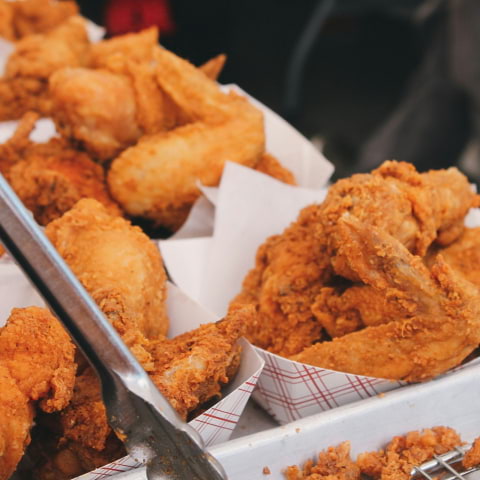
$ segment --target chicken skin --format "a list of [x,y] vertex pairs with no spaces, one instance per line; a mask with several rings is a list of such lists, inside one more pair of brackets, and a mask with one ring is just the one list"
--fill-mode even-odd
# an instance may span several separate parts
[[33,214],[39,224],[44,225],[57,218],[73,207],[76,202],[82,198],[94,198],[103,204],[112,214],[120,215],[121,211],[111,198],[106,188],[105,173],[102,167],[94,162],[87,154],[74,149],[63,139],[54,138],[45,143],[35,143],[30,140],[29,136],[35,125],[38,115],[30,111],[22,119],[12,138],[0,146],[0,171],[7,179],[24,204]]
[[218,184],[225,162],[232,161],[252,167],[257,163],[264,150],[263,115],[245,99],[233,94],[223,94],[216,84],[194,66],[165,50],[158,50],[156,54],[157,68],[157,82],[183,113],[190,123],[168,131],[145,137],[136,145],[127,149],[113,161],[108,176],[108,183],[113,197],[129,215],[148,219],[159,225],[175,230],[183,223],[193,203],[200,194],[197,182],[212,186]]
[[18,42],[14,51],[7,60],[5,77],[0,80],[0,120],[7,120],[20,118],[26,111],[34,110],[48,117],[52,111],[52,105],[48,89],[48,79],[56,70],[66,67],[74,67],[86,65],[88,61],[88,41],[84,20],[77,16],[72,16],[50,32],[43,34],[29,35]]
[[469,209],[478,204],[479,198],[471,189],[466,177],[453,167],[447,170],[433,170],[422,174],[418,173],[412,165],[402,162],[387,161],[370,174],[358,174],[346,179],[342,179],[332,186],[322,206],[322,223],[325,230],[319,231],[320,241],[327,241],[332,264],[337,274],[355,281],[359,278],[345,267],[342,256],[337,254],[338,244],[335,237],[336,226],[341,216],[347,212],[360,220],[383,230],[398,240],[414,254],[424,256],[428,248],[434,241],[441,245],[447,245],[460,236],[464,229],[464,218]]
[[165,303],[166,297],[166,277],[159,251],[150,239],[137,227],[132,226],[127,220],[110,214],[100,203],[92,199],[82,199],[73,208],[60,218],[47,225],[45,233],[87,290],[119,332],[128,334],[128,331],[139,331],[148,338],[154,338],[167,332],[168,326]]
[[135,92],[130,81],[127,77],[104,70],[93,70],[85,68],[66,68],[56,72],[50,79],[50,93],[54,107],[53,116],[58,130],[67,138],[73,138],[96,158],[102,161],[112,158],[139,139],[142,132],[136,120],[137,108],[135,97]]
[[441,254],[446,263],[456,271],[464,276],[470,282],[480,288],[480,227],[475,228],[466,228],[463,234],[452,244],[444,248],[436,248],[426,258],[427,265],[431,265],[437,255]]
[[[151,357],[149,363],[141,362],[153,381],[181,416],[186,418],[187,414],[206,401],[219,396],[221,387],[233,378],[238,368],[240,360],[240,348],[236,342],[243,333],[245,324],[253,313],[253,309],[245,308],[237,311],[216,324],[208,324],[172,339],[161,337],[147,343],[146,348]],[[44,464],[38,467],[38,479],[43,480],[54,478],[60,480],[69,478],[114,460],[125,454],[123,448],[118,440],[113,434],[107,422],[105,408],[102,402],[98,382],[92,370],[88,368],[77,377],[74,397],[70,405],[61,414],[60,436],[47,453],[43,448]],[[51,431],[46,437],[51,437]]]
[[28,35],[42,33],[47,33],[61,24],[71,17],[79,13],[78,7],[75,1],[64,0],[60,1],[52,0],[23,0],[20,2],[8,2],[2,1],[2,3],[9,3],[12,9],[12,25],[16,38],[22,38]]
[[304,209],[300,214],[299,219],[281,234],[269,238],[257,251],[255,268],[251,270],[243,282],[242,291],[231,303],[231,309],[244,304],[254,304],[258,314],[247,327],[247,338],[255,345],[281,355],[288,356],[297,353],[322,338],[322,326],[312,314],[311,307],[323,286],[331,278],[332,273],[327,254],[318,243],[314,233],[319,221],[320,210],[316,204]]
[[414,382],[428,380],[460,364],[480,343],[480,302],[477,288],[452,271],[439,255],[430,273],[419,257],[411,255],[401,243],[383,231],[362,223],[354,217],[344,216],[337,230],[338,239],[342,241],[340,254],[344,256],[348,268],[355,272],[365,283],[381,291],[410,312],[409,318],[396,320],[382,325],[369,327],[328,342],[317,343],[292,358],[297,361],[329,369],[367,376]]
[[74,347],[68,335],[60,324],[47,310],[35,307],[20,309],[14,309],[5,327],[0,330],[0,415],[2,419],[0,423],[0,479],[5,480],[11,476],[30,441],[30,432],[35,414],[36,403],[43,411],[50,412],[58,411],[67,406],[73,394],[76,366],[74,362]]

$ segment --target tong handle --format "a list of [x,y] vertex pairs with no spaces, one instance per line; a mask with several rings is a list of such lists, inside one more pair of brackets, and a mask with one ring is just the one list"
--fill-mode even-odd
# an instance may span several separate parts
[[[128,451],[141,461],[157,466],[151,468],[151,478],[188,478],[202,480],[221,480],[226,478],[221,467],[208,457],[203,448],[203,441],[197,432],[182,420],[167,400],[158,390],[144,370],[61,257],[10,187],[2,175],[0,175],[0,240],[62,323],[99,376],[110,425],[124,441]],[[166,473],[167,477],[162,476],[160,472]]]

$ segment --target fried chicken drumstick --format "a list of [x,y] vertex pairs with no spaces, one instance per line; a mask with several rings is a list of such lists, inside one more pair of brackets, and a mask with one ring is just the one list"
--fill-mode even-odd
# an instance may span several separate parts
[[0,331],[0,480],[7,480],[14,471],[30,441],[30,432],[35,414],[36,403],[44,412],[54,412],[66,407],[72,397],[75,378],[74,347],[68,335],[58,321],[45,309],[34,307],[20,309],[14,309],[5,325]]

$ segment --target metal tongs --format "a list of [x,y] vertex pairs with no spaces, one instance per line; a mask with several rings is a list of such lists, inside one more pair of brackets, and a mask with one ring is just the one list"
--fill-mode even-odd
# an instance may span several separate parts
[[205,451],[203,441],[197,432],[182,420],[152,382],[149,377],[41,230],[2,176],[0,174],[0,240],[68,331],[75,342],[97,373],[100,380],[109,423],[119,437],[123,441],[130,456],[147,465],[147,477],[151,480],[170,479],[225,480],[226,476],[220,464]]

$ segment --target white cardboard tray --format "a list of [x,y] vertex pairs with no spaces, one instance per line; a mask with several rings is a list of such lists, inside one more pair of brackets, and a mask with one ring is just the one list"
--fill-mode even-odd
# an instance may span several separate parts
[[[317,455],[321,450],[346,440],[351,442],[352,456],[384,446],[393,436],[405,434],[409,431],[441,425],[455,428],[465,441],[471,441],[480,435],[480,367],[470,367],[453,375],[423,384],[415,385],[299,420],[293,423],[236,439],[208,449],[223,465],[230,480],[284,480],[282,472],[288,465],[301,464]],[[145,468],[141,468],[112,477],[116,480],[146,480]],[[272,474],[266,476],[262,471],[267,466]]]

